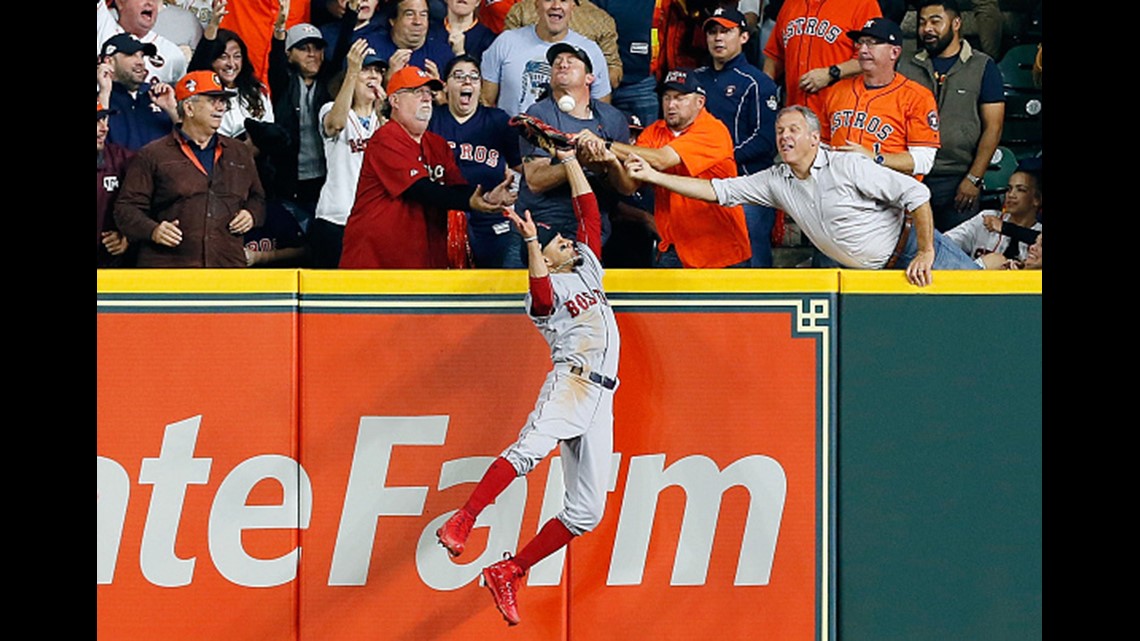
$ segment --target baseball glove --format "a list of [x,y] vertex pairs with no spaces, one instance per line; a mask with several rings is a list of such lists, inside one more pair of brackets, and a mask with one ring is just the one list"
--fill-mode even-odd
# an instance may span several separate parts
[[553,156],[556,150],[564,150],[574,148],[576,135],[568,134],[555,128],[538,118],[527,114],[519,114],[509,119],[509,125],[517,130],[520,136],[532,144],[544,150]]

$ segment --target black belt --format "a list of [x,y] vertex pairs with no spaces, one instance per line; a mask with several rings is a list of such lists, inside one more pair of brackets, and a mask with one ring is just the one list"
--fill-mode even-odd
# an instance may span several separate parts
[[[616,379],[610,378],[593,371],[591,371],[586,374],[586,378],[591,381],[604,387],[604,388],[612,390],[616,387],[617,383]],[[580,366],[575,365],[570,368],[570,372],[575,375],[582,376],[585,370]]]
[[904,216],[903,225],[895,248],[885,265],[883,269],[892,269],[895,265],[905,249],[906,244],[912,225],[912,220],[910,216]]

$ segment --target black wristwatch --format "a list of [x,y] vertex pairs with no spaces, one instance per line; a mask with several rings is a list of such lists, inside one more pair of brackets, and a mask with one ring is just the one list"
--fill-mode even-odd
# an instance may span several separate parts
[[838,65],[833,65],[829,67],[828,72],[830,79],[829,85],[833,84],[839,80],[841,76],[841,71]]

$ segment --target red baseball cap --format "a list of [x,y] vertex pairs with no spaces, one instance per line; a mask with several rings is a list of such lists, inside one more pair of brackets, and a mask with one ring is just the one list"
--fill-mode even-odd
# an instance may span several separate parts
[[418,67],[408,65],[391,75],[386,91],[388,95],[392,95],[398,91],[406,89],[414,89],[428,84],[433,90],[438,91],[444,88],[443,83]]
[[224,88],[215,72],[211,70],[201,70],[188,73],[178,80],[175,86],[175,98],[179,102],[196,95],[211,95],[230,96],[235,93]]

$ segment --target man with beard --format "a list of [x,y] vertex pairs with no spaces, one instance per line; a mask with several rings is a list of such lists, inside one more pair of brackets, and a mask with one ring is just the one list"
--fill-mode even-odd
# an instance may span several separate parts
[[495,213],[514,203],[509,176],[486,194],[481,186],[468,185],[459,170],[447,141],[427,130],[433,111],[433,91],[443,90],[443,83],[418,67],[407,65],[391,75],[386,90],[391,113],[390,120],[373,135],[365,152],[355,200],[345,228],[340,267],[360,269],[432,269],[448,267],[448,245],[447,210],[473,210]]
[[933,167],[923,181],[930,188],[935,227],[945,232],[971,217],[978,211],[983,176],[1001,139],[1005,112],[1003,78],[996,62],[987,54],[974,49],[961,35],[962,20],[958,0],[925,0],[918,5],[917,39],[922,48],[915,55],[900,61],[899,72],[934,92],[941,122],[953,124],[941,132],[941,146],[935,157]]
[[[458,167],[468,183],[481,185],[488,191],[502,181],[507,172],[520,170],[519,135],[508,125],[508,116],[501,109],[479,105],[481,79],[476,58],[467,53],[456,56],[445,69],[446,106],[434,109],[428,129],[444,138],[452,148]],[[499,214],[469,210],[464,212],[472,263],[478,268],[502,268],[513,235],[510,221]]]
[[143,43],[130,34],[122,33],[111,37],[103,45],[97,67],[98,101],[111,109],[108,141],[135,151],[150,142],[169,134],[178,118],[174,91],[170,84],[160,81],[146,83],[147,70],[145,60],[157,52],[152,44]]

